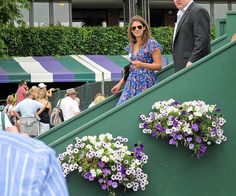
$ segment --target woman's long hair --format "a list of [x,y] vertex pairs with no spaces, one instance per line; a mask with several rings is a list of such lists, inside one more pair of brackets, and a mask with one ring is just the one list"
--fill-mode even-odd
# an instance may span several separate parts
[[129,22],[128,29],[128,38],[131,44],[132,47],[137,41],[136,38],[133,34],[131,29],[132,27],[133,22],[139,22],[144,26],[142,27],[146,27],[146,28],[143,32],[142,39],[142,43],[146,43],[149,38],[151,38],[151,34],[149,25],[147,23],[141,16],[137,15],[136,15],[132,17]]

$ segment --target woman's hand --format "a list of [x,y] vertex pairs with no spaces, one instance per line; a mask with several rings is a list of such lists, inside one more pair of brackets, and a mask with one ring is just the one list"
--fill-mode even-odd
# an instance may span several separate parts
[[136,67],[134,68],[141,68],[143,63],[140,61],[136,60],[131,63]]
[[155,50],[152,54],[154,63],[153,61],[153,63],[146,63],[136,60],[135,60],[131,63],[133,64],[135,68],[144,68],[152,70],[156,70],[160,71],[162,68],[162,62],[161,53],[160,49]]
[[111,90],[112,93],[115,94],[120,90],[120,86],[119,83],[115,85]]
[[123,78],[111,89],[111,92],[114,94],[118,93],[118,92],[121,88],[122,86],[125,82]]

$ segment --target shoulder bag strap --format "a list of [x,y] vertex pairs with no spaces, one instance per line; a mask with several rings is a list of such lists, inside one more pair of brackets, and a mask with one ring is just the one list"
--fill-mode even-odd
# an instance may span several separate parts
[[61,100],[62,100],[61,98],[58,102],[58,104],[56,105],[59,109],[61,105]]
[[2,127],[3,130],[6,130],[5,123],[5,116],[4,112],[1,112],[1,115]]

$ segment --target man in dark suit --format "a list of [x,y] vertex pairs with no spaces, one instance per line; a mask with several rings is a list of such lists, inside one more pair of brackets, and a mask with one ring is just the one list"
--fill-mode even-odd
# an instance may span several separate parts
[[197,4],[191,0],[174,0],[175,5],[179,10],[177,14],[177,21],[175,25],[173,40],[173,52],[174,66],[176,72],[190,65],[196,61],[210,53],[210,18],[208,13],[206,9]]

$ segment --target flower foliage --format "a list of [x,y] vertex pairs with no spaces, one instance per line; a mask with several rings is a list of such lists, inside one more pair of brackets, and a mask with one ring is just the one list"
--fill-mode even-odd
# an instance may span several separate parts
[[144,146],[141,144],[135,144],[133,151],[129,151],[127,145],[128,139],[119,136],[114,139],[111,134],[107,133],[96,136],[85,136],[81,138],[75,138],[76,141],[74,145],[70,144],[67,146],[66,151],[59,155],[58,157],[61,162],[64,174],[66,176],[71,172],[75,170],[82,174],[83,177],[89,181],[97,181],[100,185],[103,190],[107,190],[112,193],[117,187],[122,186],[126,189],[131,189],[135,191],[139,189],[145,190],[145,188],[148,183],[147,174],[143,173],[142,167],[147,162],[148,156],[144,154]]
[[216,108],[216,105],[208,105],[202,101],[194,101],[179,103],[173,99],[165,101],[158,101],[152,106],[153,112],[151,112],[147,118],[143,113],[140,117],[142,123],[140,123],[138,127],[142,129],[144,134],[150,134],[154,138],[159,138],[157,137],[166,138],[169,142],[169,144],[177,146],[181,144],[193,151],[193,154],[199,157],[204,155],[206,151],[208,145],[211,145],[212,143],[221,144],[222,141],[226,141],[227,138],[224,136],[224,132],[222,128],[226,121],[221,114],[219,109]]

